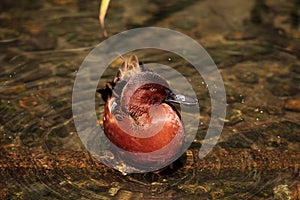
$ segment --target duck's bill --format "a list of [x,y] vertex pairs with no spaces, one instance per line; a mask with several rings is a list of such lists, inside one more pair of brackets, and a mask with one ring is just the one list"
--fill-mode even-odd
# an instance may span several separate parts
[[198,103],[198,99],[196,98],[181,94],[176,94],[172,92],[168,91],[167,90],[168,95],[166,99],[164,100],[167,102],[171,102],[180,104],[189,105],[196,105]]

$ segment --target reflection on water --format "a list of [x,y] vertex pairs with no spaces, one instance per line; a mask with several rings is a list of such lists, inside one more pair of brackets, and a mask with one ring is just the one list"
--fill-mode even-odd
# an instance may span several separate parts
[[[295,199],[300,198],[299,166],[300,154],[299,140],[300,132],[300,33],[299,0],[286,1],[276,0],[252,0],[241,3],[230,0],[224,2],[215,0],[153,1],[145,0],[137,1],[111,1],[106,22],[108,33],[112,35],[131,28],[147,26],[156,26],[169,28],[185,33],[196,40],[207,49],[218,66],[223,77],[227,94],[228,110],[224,128],[217,146],[208,156],[200,160],[197,155],[209,124],[211,110],[209,97],[206,86],[201,77],[185,60],[169,53],[154,50],[140,51],[137,56],[146,63],[156,62],[170,66],[186,76],[199,98],[200,112],[200,125],[196,138],[187,152],[171,166],[159,172],[129,175],[125,176],[103,165],[87,153],[77,135],[72,116],[72,89],[78,68],[91,49],[103,40],[97,16],[98,2],[81,0],[49,0],[35,1],[27,0],[19,1],[1,0],[1,19],[0,39],[1,50],[0,93],[0,199],[159,199]],[[99,85],[112,78],[117,68],[112,64],[105,73]],[[101,115],[103,111],[103,101],[97,98],[97,112]],[[186,126],[187,131],[193,127]]]

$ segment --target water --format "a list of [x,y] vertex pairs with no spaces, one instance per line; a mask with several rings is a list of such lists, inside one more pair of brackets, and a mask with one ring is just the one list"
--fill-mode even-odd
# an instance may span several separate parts
[[[200,107],[201,121],[196,138],[187,152],[171,166],[159,172],[125,175],[102,164],[87,153],[77,134],[72,115],[72,90],[77,71],[84,59],[95,46],[105,39],[102,35],[98,20],[98,1],[66,0],[38,1],[24,0],[19,2],[5,0],[1,2],[0,60],[1,64],[0,81],[0,199],[174,199],[299,199],[300,121],[300,48],[299,12],[300,4],[299,0],[287,1],[252,0],[247,2],[207,0],[193,1],[154,1],[142,0],[137,3],[131,0],[125,1],[116,0],[111,2],[106,21],[106,26],[110,36],[131,28],[150,26],[166,27],[186,34],[199,42],[210,54],[218,66],[226,88],[228,106],[224,129],[215,149],[203,159],[198,159],[198,152],[208,127],[211,110],[210,100],[204,81],[185,60],[173,54],[156,50],[148,50],[135,52],[144,63],[155,62],[171,66],[186,76],[197,93]],[[112,64],[106,71],[99,84],[103,86],[105,81],[110,80],[116,72],[116,65]],[[97,111],[100,121],[103,110],[103,101],[97,98]],[[187,130],[193,128],[186,125]]]

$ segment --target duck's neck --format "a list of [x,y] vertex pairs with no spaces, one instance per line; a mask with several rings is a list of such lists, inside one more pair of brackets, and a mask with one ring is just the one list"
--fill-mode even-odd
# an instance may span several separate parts
[[128,107],[129,114],[136,124],[140,126],[145,126],[151,123],[151,118],[149,112],[150,114],[150,109],[152,105],[146,104],[138,104],[140,105],[134,104],[130,104]]

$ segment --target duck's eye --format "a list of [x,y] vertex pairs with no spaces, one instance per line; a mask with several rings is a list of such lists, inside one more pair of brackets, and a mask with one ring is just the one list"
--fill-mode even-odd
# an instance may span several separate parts
[[152,87],[149,89],[149,90],[153,92],[156,91],[157,91],[157,89]]

